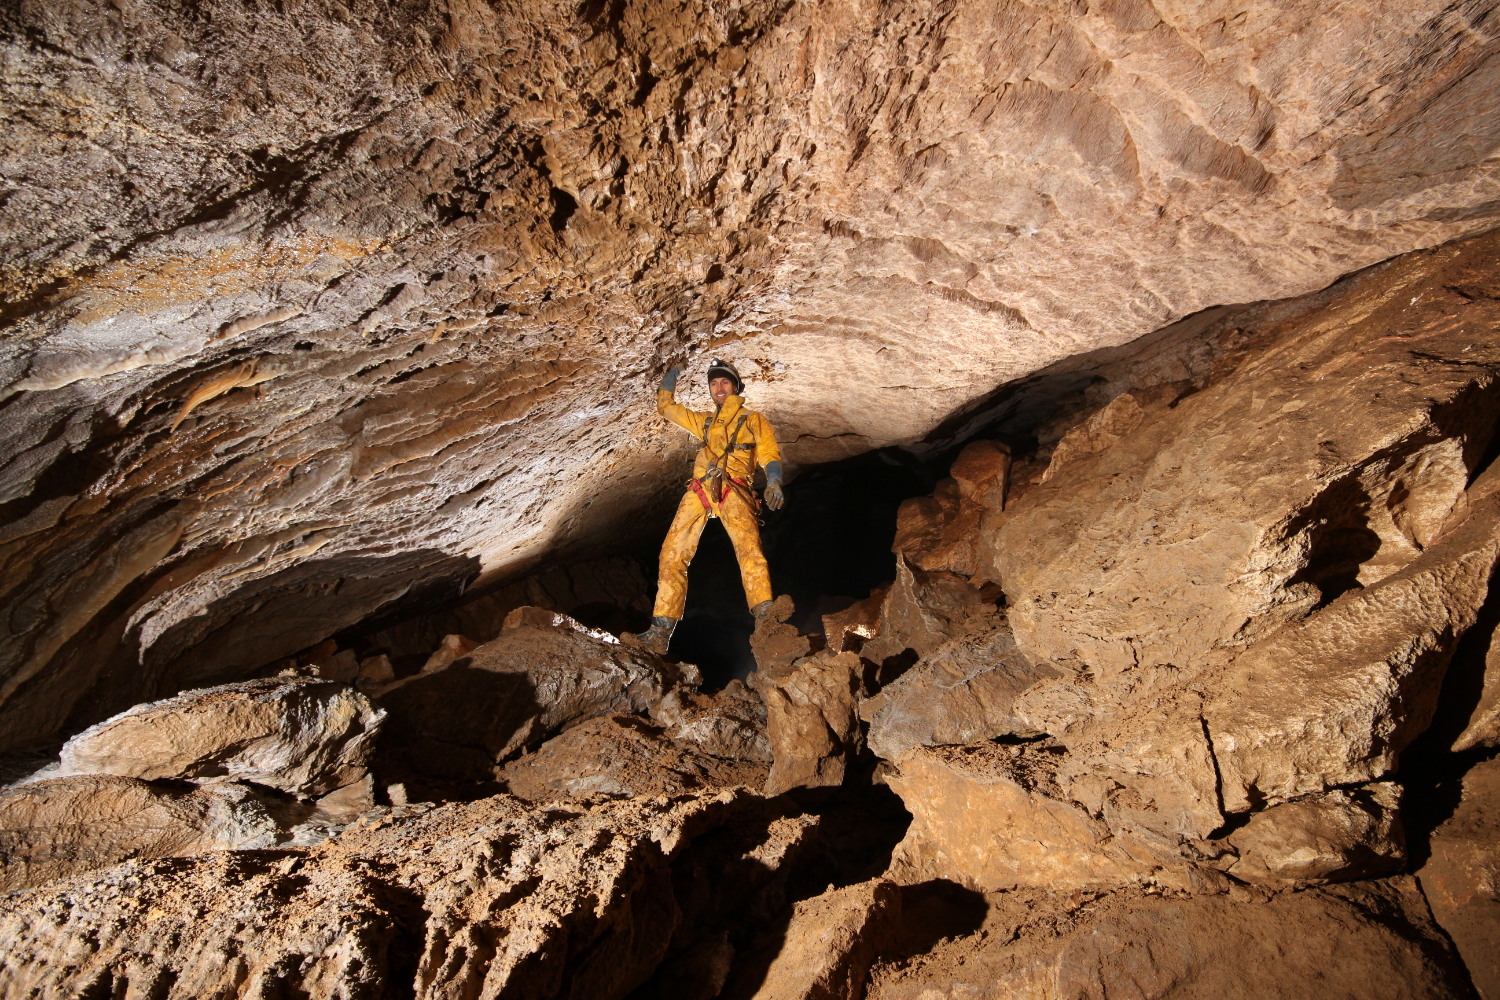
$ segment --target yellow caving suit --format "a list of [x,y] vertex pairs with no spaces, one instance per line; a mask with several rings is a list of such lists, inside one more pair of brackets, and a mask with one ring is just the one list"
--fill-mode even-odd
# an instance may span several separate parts
[[[749,498],[754,495],[749,485],[756,468],[781,459],[771,424],[761,415],[746,408],[742,396],[730,394],[715,412],[696,412],[675,402],[673,391],[658,390],[658,412],[705,443],[696,456],[693,475],[702,493],[690,487],[682,498],[660,553],[658,590],[653,616],[681,619],[685,606],[688,568],[698,546],[702,530],[710,516],[718,516],[728,533],[739,563],[748,604],[752,608],[772,597],[768,568],[761,546],[758,516]],[[713,496],[711,483],[701,481],[714,465],[724,470],[727,478],[745,481],[742,490],[725,486],[722,498]]]

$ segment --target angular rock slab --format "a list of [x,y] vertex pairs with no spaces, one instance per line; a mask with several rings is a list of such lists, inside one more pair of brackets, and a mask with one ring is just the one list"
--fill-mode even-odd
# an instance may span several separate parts
[[759,789],[765,782],[768,768],[763,763],[723,760],[693,749],[675,746],[665,731],[633,716],[617,715],[585,721],[543,744],[540,749],[508,764],[503,775],[511,793],[533,801],[594,795],[625,796],[673,796],[737,786]]
[[10,892],[134,858],[186,856],[216,850],[274,846],[280,827],[260,800],[239,784],[229,789],[216,783],[203,787],[166,789],[132,778],[110,775],[82,775],[33,782],[0,794],[0,892]]
[[184,692],[170,699],[136,706],[73,737],[62,747],[57,777],[87,774],[112,774],[147,780],[231,777],[304,797],[320,795],[364,777],[385,714],[366,697],[346,684],[307,678],[274,677]]
[[984,893],[1030,886],[1059,890],[1112,888],[1150,880],[1187,887],[1182,859],[1159,853],[1128,834],[1117,834],[1104,822],[1063,797],[1051,780],[1055,766],[1046,747],[988,744],[960,747],[920,747],[901,759],[886,780],[914,817],[906,836],[895,851],[892,872],[902,872],[902,881],[944,878]]
[[1237,319],[1253,339],[1218,362],[1206,387],[1167,408],[1144,413],[1128,433],[1074,459],[1018,502],[989,548],[997,560],[980,574],[1003,582],[1018,643],[1034,659],[1081,659],[1103,684],[1128,688],[1146,670],[1197,668],[1214,649],[1252,644],[1354,583],[1369,585],[1418,558],[1434,539],[1483,455],[1500,413],[1500,341],[1473,332],[1494,328],[1495,301],[1448,290],[1475,269],[1490,270],[1500,238],[1488,235],[1356,275],[1315,296],[1249,310]]
[[1491,467],[1467,493],[1463,519],[1402,570],[1341,597],[1306,620],[1287,627],[1241,654],[1217,682],[1205,715],[1223,780],[1225,810],[1245,812],[1255,798],[1275,803],[1336,786],[1372,782],[1394,770],[1400,752],[1431,723],[1449,659],[1460,637],[1476,620],[1500,556],[1500,468]]
[[1482,1000],[1500,999],[1500,760],[1493,759],[1476,764],[1463,778],[1458,806],[1430,835],[1428,859],[1416,874],[1437,921],[1452,939]]
[[903,557],[898,556],[895,581],[886,595],[882,606],[878,634],[860,650],[864,657],[878,663],[912,650],[920,657],[931,654],[958,633],[968,616],[982,609],[981,593],[963,578],[944,572],[931,573],[911,567]]
[[1239,855],[1227,872],[1242,881],[1264,884],[1301,884],[1330,881],[1344,881],[1400,872],[1406,861],[1404,832],[1399,817],[1401,787],[1386,781],[1352,791],[1338,790],[1283,804],[1252,814],[1247,824],[1231,833],[1226,839]]
[[534,748],[570,725],[608,713],[642,713],[676,687],[698,683],[696,668],[670,666],[651,654],[628,648],[580,627],[528,624],[524,621],[503,630],[498,638],[439,668],[400,680],[379,694],[389,716],[381,747],[421,775],[443,780],[484,780],[493,777],[494,764],[525,747]]
[[998,923],[989,935],[940,944],[922,967],[878,978],[867,1000],[1092,1000],[1121,997],[1137,1000],[1411,1000],[1457,1000],[1470,995],[1454,952],[1433,922],[1412,878],[1406,877],[1269,896],[1247,892],[1174,898],[1123,892],[1081,906],[1054,898],[1027,898],[1009,922]]
[[757,678],[757,687],[765,702],[768,716],[767,733],[774,759],[765,787],[766,795],[777,795],[792,788],[840,785],[859,748],[858,696],[862,671],[861,658],[855,653],[841,653],[804,659],[779,679]]
[[964,631],[920,661],[860,707],[870,724],[866,742],[877,756],[893,761],[917,745],[968,744],[1006,734],[1036,734],[1032,727],[1012,712],[1016,698],[1039,681],[1062,676],[1062,672],[1048,663],[1034,664],[1018,650],[1014,638],[997,615],[971,618]]
[[814,996],[826,1000],[863,1000],[869,970],[883,950],[902,910],[900,887],[884,879],[827,891],[819,896],[796,903],[778,951],[767,969],[763,983],[751,994],[752,1000],[800,1000]]

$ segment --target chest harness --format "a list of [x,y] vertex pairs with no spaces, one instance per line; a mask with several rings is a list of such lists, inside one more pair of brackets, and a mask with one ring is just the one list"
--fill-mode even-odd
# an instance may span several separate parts
[[741,413],[726,441],[725,449],[715,458],[709,444],[709,432],[714,416],[706,417],[701,435],[710,457],[709,466],[702,477],[689,479],[687,485],[699,498],[709,516],[716,516],[709,498],[711,494],[715,503],[722,503],[730,491],[737,493],[745,500],[755,514],[759,514],[760,502],[747,478],[734,478],[729,476],[726,467],[730,453],[736,450],[752,450],[756,446],[752,443],[737,444],[738,437],[748,418],[748,413]]

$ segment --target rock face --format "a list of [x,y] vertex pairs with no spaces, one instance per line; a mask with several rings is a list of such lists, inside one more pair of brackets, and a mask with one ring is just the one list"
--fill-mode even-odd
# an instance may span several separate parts
[[164,789],[136,779],[109,775],[91,775],[39,781],[0,795],[0,891],[13,891],[129,859],[185,856],[212,851],[275,846],[281,826],[262,801],[239,785],[211,785],[201,788]]
[[[1215,8],[1127,3],[1094,8],[970,0],[942,7],[768,1],[686,9],[650,3],[361,7],[311,0],[281,11],[237,5],[22,3],[6,13],[3,163],[0,384],[8,431],[0,452],[1,745],[79,729],[140,701],[237,679],[368,618],[456,596],[468,582],[504,583],[547,559],[564,563],[646,527],[681,478],[687,443],[651,412],[651,388],[670,361],[695,360],[684,394],[699,394],[703,355],[718,352],[751,375],[751,396],[785,437],[789,463],[821,462],[889,444],[945,443],[986,415],[1004,385],[1081,352],[1118,346],[1207,307],[1307,293],[1354,269],[1494,225],[1495,43],[1490,4],[1263,8],[1228,18]],[[1334,438],[1333,466],[1363,461],[1353,442]],[[861,391],[829,393],[828,371],[850,372]],[[1237,602],[1253,618],[1266,602],[1264,580]]]
[[1129,996],[1157,1000],[1192,995],[1257,1000],[1268,993],[1296,1000],[1395,1000],[1408,997],[1455,998],[1469,994],[1459,964],[1431,920],[1410,876],[1376,882],[1267,897],[1210,895],[1176,899],[1128,894],[1061,906],[1044,898],[987,897],[992,907],[982,933],[942,945],[915,962],[877,970],[870,1000],[996,1000],[1013,997],[1047,996],[1075,1000],[1105,996]]
[[1453,941],[1463,959],[1473,985],[1483,1000],[1500,997],[1500,882],[1496,882],[1500,867],[1500,761],[1490,760],[1476,764],[1463,776],[1457,809],[1430,834],[1430,855],[1416,874],[1437,921]]
[[765,786],[766,794],[775,795],[797,787],[840,785],[861,746],[858,707],[862,667],[857,654],[839,653],[804,659],[782,676],[761,678],[757,685],[767,708],[767,736],[775,759]]
[[346,684],[308,679],[277,677],[188,692],[169,700],[138,706],[76,735],[62,748],[57,776],[111,774],[147,780],[231,777],[305,797],[320,795],[359,780],[366,772],[385,713]]
[[511,793],[533,801],[600,795],[632,797],[680,796],[686,793],[740,786],[758,789],[765,784],[768,769],[763,762],[726,760],[674,742],[662,731],[632,716],[618,715],[586,721],[544,744],[538,751],[510,763],[504,770],[504,779]]

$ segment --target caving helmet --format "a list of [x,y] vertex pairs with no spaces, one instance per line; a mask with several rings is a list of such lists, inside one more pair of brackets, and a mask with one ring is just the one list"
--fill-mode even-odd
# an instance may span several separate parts
[[734,383],[736,395],[743,394],[744,383],[736,368],[731,363],[715,358],[711,363],[707,371],[706,380],[710,383],[714,378],[722,377],[730,379]]

